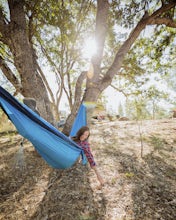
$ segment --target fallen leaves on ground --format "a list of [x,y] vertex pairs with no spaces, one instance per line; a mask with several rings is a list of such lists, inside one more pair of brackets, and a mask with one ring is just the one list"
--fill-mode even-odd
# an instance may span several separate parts
[[0,136],[1,165],[0,163],[1,174],[0,178],[1,184],[1,192],[0,219],[10,220],[17,219],[21,220],[25,219],[38,220],[110,220],[172,220],[176,219],[176,165],[175,161],[176,157],[176,122],[173,118],[168,120],[158,120],[138,122],[132,121],[106,121],[98,122],[91,126],[91,134],[90,139],[92,150],[98,165],[99,169],[107,184],[100,189],[94,172],[87,166],[77,163],[72,167],[66,170],[57,170],[49,167],[39,155],[35,151],[32,145],[27,141],[24,142],[24,147],[20,148],[21,136],[16,134],[4,134]]

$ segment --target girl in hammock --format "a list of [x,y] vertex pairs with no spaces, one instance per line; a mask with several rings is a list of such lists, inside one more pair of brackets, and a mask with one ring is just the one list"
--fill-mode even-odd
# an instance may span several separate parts
[[87,142],[89,141],[87,141],[90,135],[90,132],[88,127],[86,126],[84,126],[80,128],[77,132],[76,136],[71,138],[75,141],[79,146],[81,146],[84,151],[85,154],[89,163],[91,168],[94,170],[97,177],[102,187],[104,185],[104,181],[100,174],[99,173],[98,169],[97,171],[97,166],[94,160],[94,158],[91,152],[89,143]]

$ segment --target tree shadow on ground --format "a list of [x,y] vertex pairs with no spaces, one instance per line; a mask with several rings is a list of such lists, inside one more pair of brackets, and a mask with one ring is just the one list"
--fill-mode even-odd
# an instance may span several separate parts
[[[162,157],[156,156],[152,153],[144,157],[145,165],[142,170],[137,176],[138,177],[135,184],[135,188],[133,192],[134,210],[135,215],[135,219],[146,219],[146,220],[150,219],[154,220],[155,219],[172,220],[176,219],[176,200],[175,202],[176,194],[176,190],[175,186],[176,180],[176,170],[173,166],[168,164]],[[148,173],[145,175],[141,175],[147,170],[145,169],[146,165],[148,169]]]
[[143,158],[137,158],[133,152],[130,154],[124,154],[118,149],[109,148],[104,150],[107,156],[111,157],[113,161],[116,161],[118,172],[122,174],[124,178],[121,177],[123,184],[127,188],[130,186],[132,186],[131,194],[133,203],[130,207],[126,207],[126,212],[130,211],[131,213],[128,217],[130,219],[141,220],[172,220],[176,219],[176,189],[175,185],[176,181],[176,171],[175,167],[167,163],[163,158],[159,156],[155,156],[153,152],[149,154]]
[[[38,179],[40,178],[42,170],[46,169],[46,166],[42,159],[36,156],[33,151],[28,151],[28,149],[22,149],[25,151],[19,153],[19,149],[21,138],[13,142],[11,142],[1,145],[0,151],[3,153],[3,157],[1,157],[1,171],[0,182],[1,186],[0,193],[0,203],[1,201],[0,212],[1,214],[6,216],[6,219],[11,219],[15,218],[15,213],[16,213],[21,199],[27,194],[32,191]],[[36,169],[37,166],[40,169]],[[31,146],[30,150],[33,147]]]
[[88,167],[77,163],[71,168],[63,171],[57,170],[59,171],[53,171],[50,176],[50,181],[48,184],[48,188],[46,192],[45,196],[38,207],[36,212],[31,218],[31,220],[37,219],[62,220],[104,220],[104,215],[106,211],[106,203],[102,193],[100,196],[102,198],[98,201],[95,201],[92,189],[91,189],[88,177]]
[[[1,178],[0,176],[1,186],[0,192],[1,194],[1,213],[0,217],[4,217],[9,220],[18,219],[35,219],[72,220],[70,219],[79,220],[104,220],[104,214],[106,211],[106,202],[101,191],[99,191],[99,199],[97,200],[90,185],[88,175],[89,171],[88,167],[78,163],[71,168],[64,171],[53,169],[47,165],[41,157],[36,155],[36,152],[32,146],[24,144],[24,155],[22,155],[18,158],[18,151],[21,139],[21,137],[11,144],[11,142],[2,144],[0,149],[3,154],[2,160],[3,168],[1,165]],[[23,160],[25,167],[15,167],[16,160],[21,159]]]
[[[31,160],[29,160],[27,155],[26,154],[24,159],[24,155],[18,155],[18,153],[19,152],[15,151],[11,153],[8,153],[8,155],[4,155],[3,159],[1,161],[4,166],[1,171],[1,175],[0,179],[1,185],[1,201],[4,202],[8,197],[8,195],[12,194],[18,191],[26,181],[28,175],[31,175],[30,170],[26,170],[26,167],[23,165],[26,164],[25,166],[29,166],[34,165]],[[3,147],[7,149],[13,147],[14,144],[9,144],[11,145],[4,145]],[[37,169],[34,174],[33,172],[33,175],[37,175]],[[29,161],[29,164],[28,162],[26,161]]]

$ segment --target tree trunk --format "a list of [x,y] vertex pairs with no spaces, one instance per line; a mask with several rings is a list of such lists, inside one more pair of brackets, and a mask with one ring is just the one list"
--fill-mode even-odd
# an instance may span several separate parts
[[74,120],[76,116],[80,105],[82,101],[82,84],[86,77],[87,72],[85,71],[83,71],[78,78],[76,83],[75,96],[75,101],[70,114],[67,119],[64,127],[62,132],[66,135],[69,136],[70,131],[72,126],[74,122]]
[[34,57],[33,50],[29,42],[27,31],[27,26],[25,17],[24,6],[24,1],[9,0],[10,16],[10,21],[8,24],[4,23],[2,28],[2,19],[1,22],[0,30],[3,36],[4,43],[8,45],[13,55],[14,59],[14,64],[20,76],[21,86],[20,90],[21,94],[25,97],[29,97],[34,98],[37,102],[37,106],[41,115],[48,121],[53,122],[53,118],[50,106],[49,101],[48,95],[44,84],[37,70],[35,63],[36,57]]

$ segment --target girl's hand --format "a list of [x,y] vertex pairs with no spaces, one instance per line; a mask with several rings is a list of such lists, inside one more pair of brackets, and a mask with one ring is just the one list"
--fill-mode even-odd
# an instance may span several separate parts
[[102,187],[103,185],[104,187],[105,182],[102,177],[98,174],[97,177]]
[[96,166],[95,166],[91,168],[95,169],[94,170],[97,176],[97,178],[101,185],[102,187],[105,183],[105,182],[99,173],[99,171],[98,171]]

